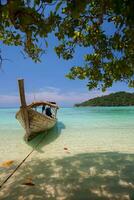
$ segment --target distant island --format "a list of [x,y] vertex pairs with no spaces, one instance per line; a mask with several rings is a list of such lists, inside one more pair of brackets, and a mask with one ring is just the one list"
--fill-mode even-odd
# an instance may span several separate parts
[[112,93],[108,95],[103,96],[94,98],[74,105],[75,107],[86,106],[134,106],[134,93],[130,93],[122,91],[120,92]]

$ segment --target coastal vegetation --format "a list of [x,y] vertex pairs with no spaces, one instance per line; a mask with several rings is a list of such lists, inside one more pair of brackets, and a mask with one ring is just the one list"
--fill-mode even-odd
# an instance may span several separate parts
[[111,93],[111,94],[99,97],[94,98],[78,104],[75,104],[76,107],[85,106],[134,106],[134,93],[123,92],[123,91],[121,92]]
[[[59,57],[61,57],[66,60],[72,59],[76,53],[80,50],[81,47],[86,49],[83,58],[83,66],[73,66],[67,76],[69,79],[86,79],[88,88],[91,89],[99,87],[104,90],[112,85],[115,81],[126,81],[128,85],[134,87],[134,47],[133,43],[134,27],[134,1],[128,0],[89,0],[82,1],[80,0],[26,0],[0,0],[0,41],[5,45],[20,46],[22,54],[31,58],[36,62],[41,61],[41,55],[46,52],[48,45],[48,37],[51,32],[58,40],[58,46],[55,47],[55,51]],[[2,65],[4,59],[0,50],[0,64]]]

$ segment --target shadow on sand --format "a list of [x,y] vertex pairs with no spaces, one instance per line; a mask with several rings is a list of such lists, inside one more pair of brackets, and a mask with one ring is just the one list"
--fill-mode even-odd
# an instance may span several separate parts
[[[106,153],[87,153],[79,154],[72,156],[71,155],[60,159],[51,159],[47,160],[37,158],[35,161],[34,159],[26,163],[26,166],[21,167],[17,172],[15,176],[7,183],[4,186],[0,192],[0,199],[5,200],[16,200],[14,199],[23,200],[134,200],[134,154],[127,154],[115,152],[108,152]],[[31,177],[34,184],[34,186],[23,185],[23,184],[27,177]]]
[[42,149],[44,146],[52,142],[58,138],[60,136],[62,129],[65,129],[65,125],[61,122],[59,121],[53,128],[46,132],[43,132],[41,133],[33,139],[31,141],[27,142],[26,143],[33,148],[37,149],[35,150],[41,153],[45,152]]

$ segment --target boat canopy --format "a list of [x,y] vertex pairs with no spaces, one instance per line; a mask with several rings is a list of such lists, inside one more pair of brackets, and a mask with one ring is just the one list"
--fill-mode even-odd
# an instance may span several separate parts
[[47,105],[54,108],[59,109],[59,108],[56,104],[55,102],[39,101],[41,102],[34,102],[27,106],[27,107],[32,108],[33,108],[40,106],[44,106],[42,105],[46,106]]

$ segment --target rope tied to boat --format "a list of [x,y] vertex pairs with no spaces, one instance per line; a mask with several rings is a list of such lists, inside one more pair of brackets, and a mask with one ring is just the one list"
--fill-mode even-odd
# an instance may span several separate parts
[[0,188],[2,188],[5,183],[10,179],[21,166],[26,160],[36,149],[43,140],[47,133],[45,135],[44,134],[42,138],[41,136],[41,139],[34,147],[30,152],[28,155],[27,153],[27,155],[18,165],[6,179],[0,184]]

